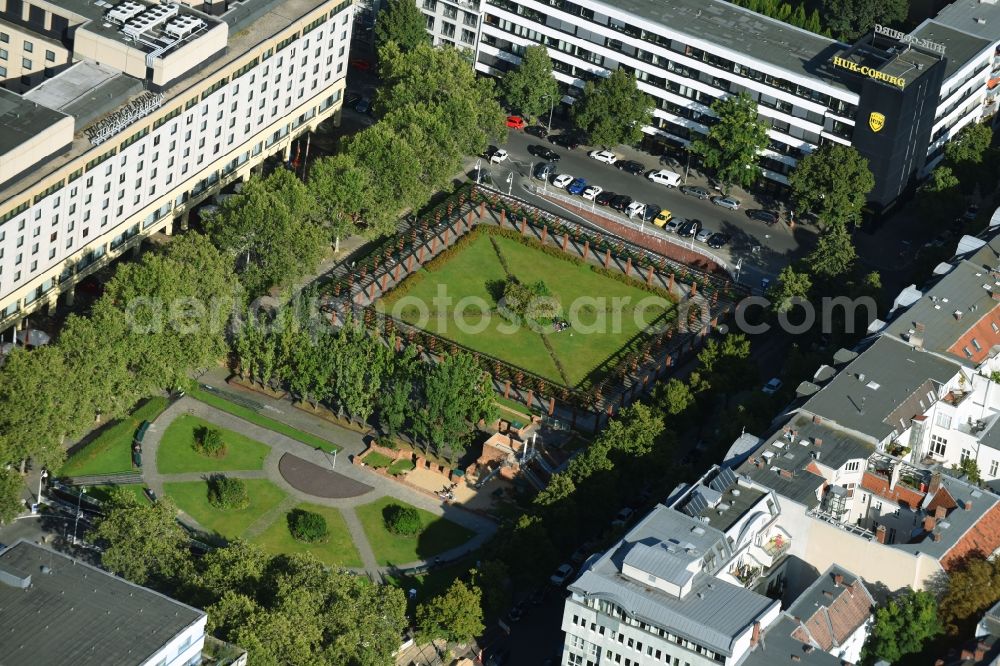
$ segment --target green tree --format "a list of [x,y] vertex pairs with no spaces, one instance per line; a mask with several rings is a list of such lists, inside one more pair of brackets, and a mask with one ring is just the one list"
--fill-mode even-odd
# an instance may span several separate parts
[[960,189],[960,182],[950,166],[939,166],[934,169],[926,182],[921,186],[918,195],[920,205],[924,213],[929,219],[944,222],[960,212],[963,206],[963,199]]
[[636,402],[621,411],[616,419],[611,420],[599,437],[599,442],[606,442],[611,450],[625,453],[631,456],[640,456],[650,452],[658,436],[663,432],[664,424],[662,416],[653,412],[647,404],[640,402]]
[[423,640],[445,639],[450,642],[458,643],[467,642],[481,634],[484,629],[482,606],[482,591],[476,586],[467,584],[460,580],[454,580],[447,591],[419,605],[416,610],[416,624]]
[[945,144],[944,151],[946,161],[952,165],[977,165],[981,164],[992,142],[993,132],[988,124],[978,123],[971,123],[964,127],[955,138]]
[[767,296],[771,301],[773,309],[778,312],[786,312],[794,306],[796,299],[807,299],[812,287],[812,281],[806,273],[797,271],[791,266],[786,266],[780,272],[776,283],[772,285],[768,291]]
[[874,623],[862,652],[862,664],[872,664],[879,660],[895,663],[906,655],[918,653],[928,640],[941,633],[937,612],[937,601],[929,591],[910,591],[889,601],[876,609]]
[[557,81],[554,77],[552,61],[545,46],[539,45],[529,45],[521,56],[521,64],[506,73],[500,83],[500,92],[510,106],[533,118],[540,117],[560,101]]
[[510,572],[506,564],[499,560],[493,559],[483,561],[475,568],[470,571],[471,582],[472,586],[482,591],[483,609],[483,617],[499,617],[511,604]]
[[971,458],[965,458],[957,465],[953,465],[952,468],[968,478],[971,483],[978,484],[982,481],[980,469],[976,461]]
[[843,225],[836,225],[827,229],[820,237],[816,247],[806,261],[812,274],[816,277],[829,281],[850,273],[857,258],[855,250],[850,234]]
[[867,161],[854,147],[828,142],[804,157],[789,176],[789,182],[793,198],[801,213],[814,213],[827,226],[855,224],[859,222],[866,198],[876,183]]
[[341,407],[350,415],[364,424],[374,411],[377,397],[381,391],[383,378],[389,368],[391,351],[378,339],[368,334],[364,327],[349,321],[340,331],[338,340],[333,351],[334,380],[333,385],[333,396]]
[[687,411],[690,406],[694,404],[694,396],[688,384],[676,378],[672,378],[657,388],[656,404],[670,416],[677,417]]
[[572,496],[576,489],[576,485],[571,477],[568,473],[563,472],[552,475],[549,482],[543,490],[537,494],[533,502],[539,506],[549,506],[564,501]]
[[1000,564],[977,553],[967,558],[948,573],[947,586],[941,598],[939,617],[951,635],[961,635],[981,617],[982,613],[1000,600]]
[[121,489],[115,489],[104,506],[104,514],[88,534],[88,539],[102,546],[101,564],[107,570],[140,585],[163,585],[175,578],[183,578],[189,565],[188,537],[176,520],[177,509],[169,498],[163,498],[153,503],[140,501],[138,497]]
[[822,4],[824,16],[831,31],[845,41],[853,41],[866,32],[875,24],[888,25],[897,25],[906,20],[909,8],[908,0],[888,0],[884,2],[874,3],[863,0],[823,0]]
[[597,82],[589,81],[585,83],[582,95],[572,106],[572,115],[576,126],[588,134],[590,143],[609,147],[621,144],[634,144],[639,142],[643,136],[642,128],[652,123],[654,103],[651,97],[639,90],[635,78],[623,69],[616,69],[607,77]]
[[335,246],[335,250],[339,251],[340,241],[343,236],[359,233],[358,223],[364,216],[366,212],[380,205],[370,184],[370,172],[359,166],[352,155],[341,153],[330,157],[324,157],[312,163],[309,174],[308,189],[315,202],[318,213],[323,222],[327,224]]
[[24,510],[25,506],[21,496],[25,486],[23,479],[15,469],[0,469],[0,524],[9,523]]
[[394,42],[402,51],[407,52],[430,42],[429,36],[426,30],[426,18],[414,2],[409,2],[405,0],[389,0],[386,6],[378,13],[375,28],[376,44],[380,48],[390,42]]
[[[404,348],[402,352],[391,356],[389,360],[390,369],[386,374],[386,385],[376,398],[376,409],[380,427],[391,440],[401,432],[409,413],[419,364],[416,347],[411,345]],[[393,338],[390,342],[390,348],[395,348],[396,342]]]
[[689,151],[701,156],[704,166],[714,170],[726,189],[735,184],[747,189],[762,176],[757,156],[769,145],[768,124],[758,118],[757,104],[747,93],[717,98],[710,108],[719,121],[712,125],[707,135],[697,139],[690,144]]

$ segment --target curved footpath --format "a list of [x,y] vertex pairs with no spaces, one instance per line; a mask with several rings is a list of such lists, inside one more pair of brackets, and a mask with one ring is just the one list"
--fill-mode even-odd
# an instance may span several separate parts
[[[379,567],[354,508],[372,502],[383,496],[390,496],[447,519],[474,532],[475,536],[463,545],[438,554],[434,559],[451,560],[478,548],[496,532],[496,525],[490,520],[463,509],[448,505],[364,468],[352,465],[344,454],[335,471],[331,471],[333,456],[269,429],[261,427],[189,397],[184,397],[170,405],[151,425],[144,439],[144,480],[157,495],[165,495],[164,483],[203,480],[209,474],[205,472],[162,474],[157,470],[157,455],[162,436],[170,424],[181,415],[190,414],[217,426],[241,433],[270,447],[262,470],[225,472],[229,476],[250,479],[267,479],[288,494],[285,499],[250,525],[245,535],[249,539],[265,531],[276,520],[302,501],[336,508],[341,511],[364,566],[363,571],[378,581],[395,567]],[[296,478],[296,486],[307,487],[320,475],[332,488],[322,496],[303,492],[288,482],[281,472],[281,460],[287,454],[294,456],[296,473],[308,477],[305,484]],[[181,511],[181,518],[185,523],[200,529],[200,525],[190,516]],[[427,560],[401,564],[398,568],[404,569],[427,564]],[[287,472],[292,458],[286,458],[284,466]]]

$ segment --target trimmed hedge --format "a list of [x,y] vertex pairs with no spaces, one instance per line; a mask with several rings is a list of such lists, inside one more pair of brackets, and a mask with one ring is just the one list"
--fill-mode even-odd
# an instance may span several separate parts
[[390,504],[383,508],[383,518],[386,529],[392,533],[401,536],[413,536],[421,531],[421,521],[419,513],[415,507],[396,504]]
[[250,499],[246,484],[242,479],[229,477],[219,474],[211,476],[208,482],[208,499],[210,504],[221,509],[246,509],[250,503]]
[[320,514],[299,509],[293,509],[287,516],[289,531],[296,540],[306,543],[321,543],[326,541],[329,533],[326,519]]
[[195,435],[193,447],[197,452],[205,456],[218,458],[225,455],[227,451],[227,444],[223,441],[221,432],[217,429],[206,427],[200,427]]

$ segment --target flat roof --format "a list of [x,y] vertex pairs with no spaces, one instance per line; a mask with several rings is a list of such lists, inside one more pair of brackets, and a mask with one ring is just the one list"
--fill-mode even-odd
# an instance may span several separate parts
[[751,11],[722,0],[619,0],[610,7],[662,25],[792,73],[818,79],[831,86],[845,90],[850,90],[841,77],[824,68],[832,56],[848,45]]
[[961,32],[978,37],[991,43],[997,42],[1000,38],[1000,5],[980,0],[955,0],[944,7],[933,20]]
[[0,89],[0,127],[4,128],[0,135],[0,154],[4,154],[16,148],[59,121],[68,116],[56,110],[48,108],[5,89]]
[[[0,660],[6,665],[27,664],[72,664],[76,666],[125,666],[142,664],[172,639],[205,617],[204,612],[58,552],[21,540],[0,553],[0,615],[3,619],[4,631],[0,632]],[[22,582],[30,576],[30,584],[24,589],[11,583]]]
[[[147,0],[54,0],[55,4],[89,20],[82,29],[147,53],[153,52],[164,53],[210,28],[219,24],[219,19],[194,9],[190,6],[179,1],[167,3],[151,2]],[[150,10],[164,13],[172,18],[162,20],[142,33],[146,40],[141,42],[123,31],[122,27]],[[187,17],[187,21],[201,21],[202,25],[187,36],[179,39],[171,36],[163,31],[167,22],[176,17]],[[111,19],[108,13],[126,4],[133,4],[136,8],[128,22]]]
[[[944,76],[946,80],[984,50],[991,49],[995,41],[1000,38],[1000,15],[993,27],[993,36],[991,40],[958,29],[938,19],[926,21],[909,34],[914,36],[944,45],[946,62]],[[980,8],[986,4],[979,4]]]
[[23,97],[42,106],[74,116],[76,131],[82,129],[96,118],[118,107],[122,100],[141,93],[144,89],[142,81],[109,67],[83,59],[26,92]]

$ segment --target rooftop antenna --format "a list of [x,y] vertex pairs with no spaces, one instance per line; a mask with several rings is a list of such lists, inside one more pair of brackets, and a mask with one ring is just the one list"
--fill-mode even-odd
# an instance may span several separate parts
[[866,399],[866,396],[863,395],[861,398],[861,402],[860,406],[859,411],[860,414],[864,414],[864,407]]

